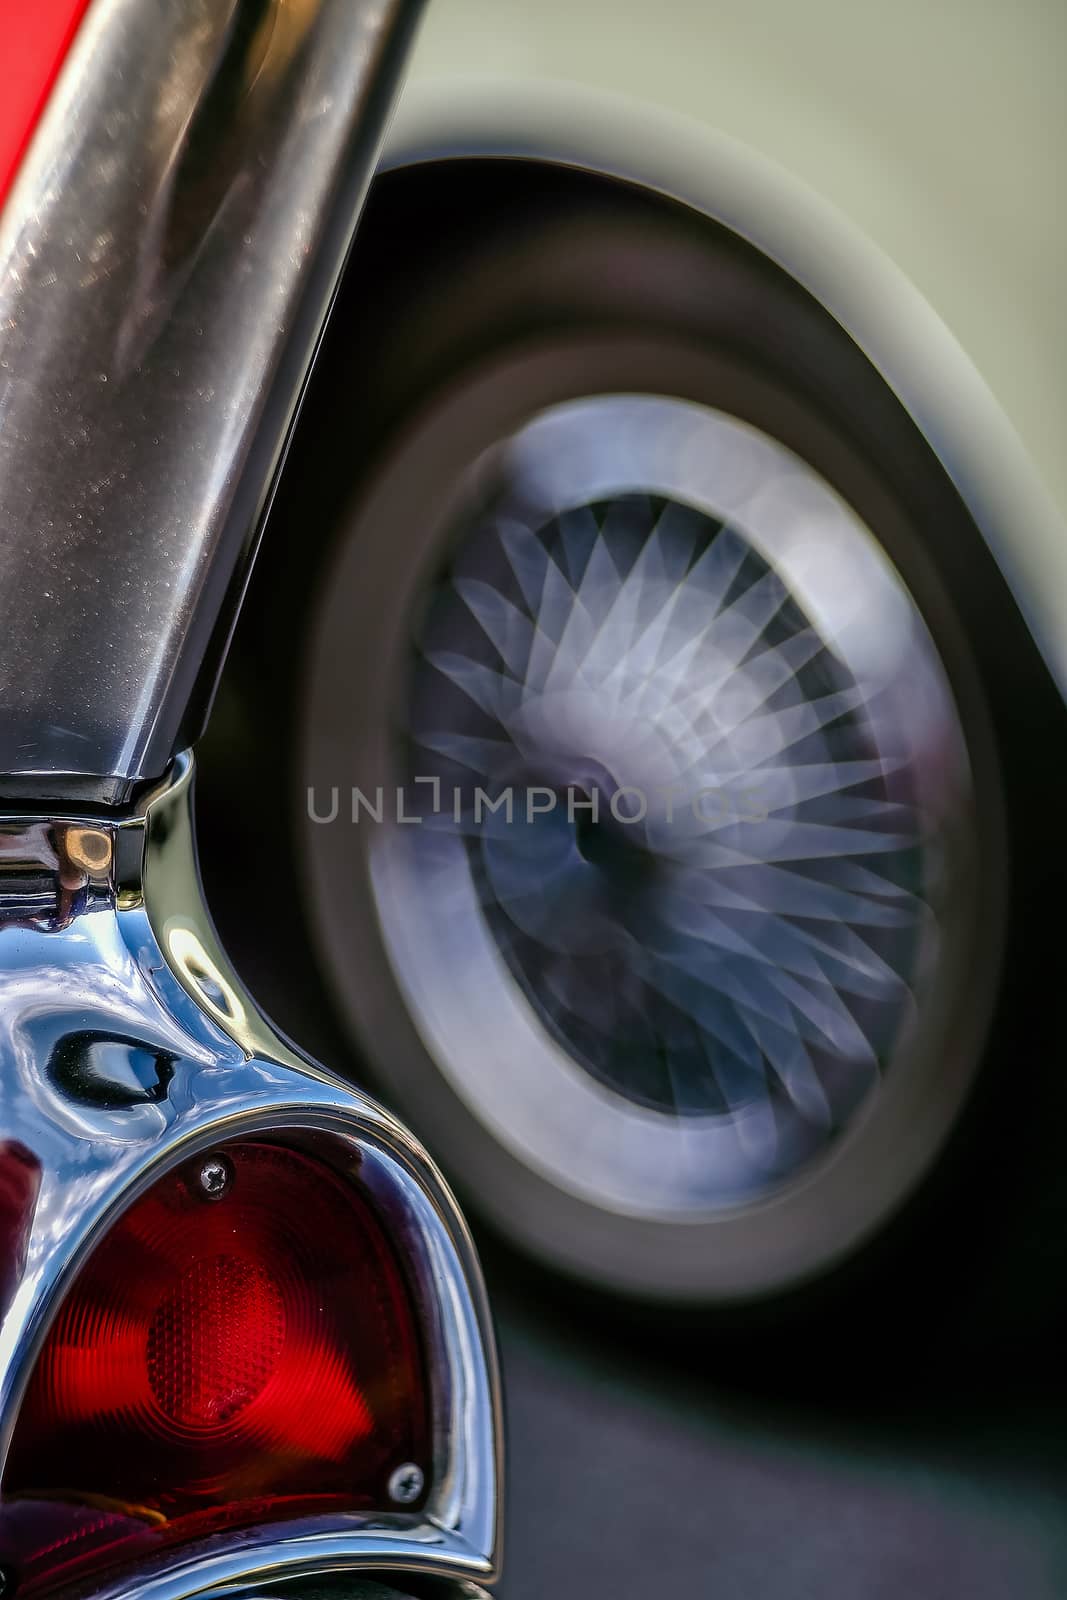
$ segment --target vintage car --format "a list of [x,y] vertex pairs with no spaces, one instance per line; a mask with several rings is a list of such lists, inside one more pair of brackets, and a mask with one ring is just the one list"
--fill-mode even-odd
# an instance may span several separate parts
[[[500,1574],[500,1394],[486,1292],[452,1185],[538,1284],[573,1285],[662,1321],[694,1312],[701,1337],[869,1360],[872,1339],[926,1354],[1034,1329],[1058,1300],[1065,1210],[1058,1013],[1067,572],[1060,85],[1066,18],[1037,0],[1012,10],[771,0],[526,6],[495,0],[0,0],[0,1600],[183,1600],[194,1594],[476,1595]],[[286,1037],[323,1039],[322,1069]]]

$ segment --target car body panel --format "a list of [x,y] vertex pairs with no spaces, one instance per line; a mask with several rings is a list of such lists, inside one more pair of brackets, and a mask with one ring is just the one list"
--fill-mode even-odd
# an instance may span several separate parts
[[532,11],[508,0],[490,9],[482,0],[436,0],[427,15],[388,146],[392,164],[440,153],[487,152],[560,160],[622,176],[679,197],[745,235],[784,265],[838,317],[900,395],[937,450],[980,524],[1060,686],[1067,690],[1067,632],[1061,599],[1067,592],[1067,467],[1061,445],[1067,416],[1067,336],[1060,283],[1067,242],[1058,168],[1067,128],[1058,68],[1067,39],[1067,14],[1037,1],[1007,12],[955,4],[932,11],[912,0],[889,11],[825,0],[798,9],[778,0],[710,7],[675,0],[664,9],[625,4],[590,12],[554,0]]

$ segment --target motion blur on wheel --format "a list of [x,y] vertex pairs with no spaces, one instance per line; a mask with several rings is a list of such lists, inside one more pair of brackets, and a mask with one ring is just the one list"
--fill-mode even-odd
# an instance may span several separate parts
[[1059,877],[1047,834],[1061,779],[1046,758],[1063,706],[1020,572],[1025,539],[1038,537],[1029,501],[999,525],[955,447],[972,414],[961,387],[952,420],[906,371],[905,344],[922,332],[881,283],[867,339],[827,235],[823,260],[794,215],[767,223],[769,189],[743,171],[679,200],[635,170],[489,140],[485,121],[467,149],[402,148],[377,183],[312,388],[237,651],[234,684],[268,738],[281,708],[292,777],[282,837],[296,838],[301,908],[357,1078],[366,1076],[428,1139],[473,1209],[514,1247],[599,1290],[755,1323],[890,1305],[925,1315],[1010,1271],[1012,1309],[1049,1187],[1046,1144],[1060,1089],[1043,1061],[1050,930]]

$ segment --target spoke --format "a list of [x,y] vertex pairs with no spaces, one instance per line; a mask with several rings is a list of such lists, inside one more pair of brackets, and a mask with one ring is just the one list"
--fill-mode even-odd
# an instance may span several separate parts
[[429,731],[418,736],[418,741],[423,747],[435,752],[483,777],[499,778],[517,765],[514,746],[503,741],[440,731]]
[[508,600],[489,584],[477,579],[457,578],[454,587],[476,621],[497,650],[511,674],[521,679],[525,672],[535,632],[534,624]]
[[443,650],[428,650],[424,658],[459,688],[481,709],[497,721],[504,722],[513,714],[519,703],[519,687],[515,680],[504,676],[484,663],[453,651]]

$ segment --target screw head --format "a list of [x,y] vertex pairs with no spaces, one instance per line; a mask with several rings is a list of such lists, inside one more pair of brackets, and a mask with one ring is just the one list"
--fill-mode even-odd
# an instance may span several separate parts
[[424,1475],[422,1470],[416,1463],[406,1462],[394,1469],[388,1481],[387,1491],[391,1500],[396,1504],[405,1505],[413,1503],[421,1495],[424,1485]]
[[213,1153],[203,1159],[198,1170],[197,1179],[200,1190],[204,1197],[211,1200],[221,1199],[228,1191],[233,1179],[232,1165],[226,1157],[218,1153]]

